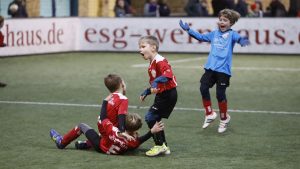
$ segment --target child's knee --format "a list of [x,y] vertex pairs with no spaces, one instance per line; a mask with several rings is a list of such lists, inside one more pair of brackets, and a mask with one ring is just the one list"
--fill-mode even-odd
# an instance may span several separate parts
[[210,96],[209,90],[209,86],[201,83],[200,87],[200,91],[203,98],[209,98]]
[[150,111],[145,115],[145,120],[149,128],[152,128],[156,122],[156,121],[160,121],[159,116],[156,114]]
[[226,93],[226,86],[225,88],[217,87],[216,97],[217,97],[218,102],[226,101],[226,96],[225,91]]

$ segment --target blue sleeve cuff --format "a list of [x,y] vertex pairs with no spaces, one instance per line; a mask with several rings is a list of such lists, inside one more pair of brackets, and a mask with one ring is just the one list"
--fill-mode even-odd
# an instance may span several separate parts
[[160,76],[158,77],[152,82],[151,87],[153,88],[157,88],[158,83],[164,83],[168,81],[168,78],[164,76]]
[[150,88],[147,88],[146,91],[145,89],[141,95],[142,96],[146,96],[151,94],[151,92]]

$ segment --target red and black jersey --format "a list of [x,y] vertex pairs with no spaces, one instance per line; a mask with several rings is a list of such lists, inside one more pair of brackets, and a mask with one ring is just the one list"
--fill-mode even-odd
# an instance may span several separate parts
[[119,130],[119,129],[112,124],[109,119],[106,119],[101,122],[100,121],[96,124],[98,124],[98,128],[100,132],[101,136],[99,147],[101,150],[107,154],[113,154],[118,155],[116,154],[121,154],[130,149],[134,149],[138,147],[140,144],[141,143],[137,139],[129,141],[126,138],[118,136]]
[[176,78],[174,75],[171,67],[167,60],[163,57],[161,55],[157,54],[154,58],[150,64],[148,68],[149,80],[150,86],[154,80],[158,77],[163,76],[172,80],[169,80],[165,83],[158,83],[157,89],[159,89],[158,93],[161,93],[166,90],[169,90],[176,87],[177,85]]
[[111,122],[114,126],[118,126],[118,115],[123,114],[125,114],[126,115],[128,111],[128,101],[127,97],[120,93],[116,92],[112,94],[112,97],[108,102],[106,110],[107,110],[107,117]]

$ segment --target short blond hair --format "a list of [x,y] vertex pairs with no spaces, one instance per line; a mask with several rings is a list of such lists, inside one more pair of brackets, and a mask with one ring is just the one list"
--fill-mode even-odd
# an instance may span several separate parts
[[144,36],[140,38],[138,43],[141,44],[142,42],[152,45],[156,47],[156,51],[158,52],[159,48],[159,43],[158,39],[154,36],[150,35],[146,36]]
[[240,14],[237,12],[233,10],[229,9],[224,9],[220,11],[218,17],[219,15],[219,18],[222,16],[228,19],[229,19],[229,20],[231,24],[232,25],[236,23],[240,17]]
[[126,131],[131,132],[132,132],[136,131],[142,127],[142,119],[140,115],[136,113],[128,113],[126,116],[125,123],[125,127]]

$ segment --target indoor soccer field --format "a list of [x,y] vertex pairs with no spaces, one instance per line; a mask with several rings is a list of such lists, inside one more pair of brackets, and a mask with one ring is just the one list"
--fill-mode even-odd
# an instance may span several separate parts
[[[129,111],[138,113],[143,117],[153,101],[154,96],[148,96],[145,102],[140,103],[139,98],[140,93],[148,86],[147,63],[138,53],[93,53],[67,53],[0,58],[0,81],[7,83],[6,87],[0,89],[0,127],[1,131],[0,144],[0,169],[39,169],[43,168],[60,169],[90,169],[94,168],[107,169],[127,168],[132,169],[152,169],[156,168],[191,169],[294,169],[299,168],[300,160],[300,57],[295,55],[249,55],[233,54],[233,73],[230,86],[227,90],[229,113],[232,119],[228,130],[223,134],[217,133],[218,119],[205,130],[201,128],[204,118],[199,87],[199,80],[203,72],[203,66],[208,54],[188,54],[162,53],[170,62],[177,78],[178,86],[178,101],[175,109],[169,119],[164,121],[167,140],[171,150],[171,155],[151,158],[145,156],[145,152],[153,146],[153,139],[149,140],[138,149],[121,156],[111,156],[91,151],[80,151],[75,149],[73,143],[63,150],[58,150],[48,135],[51,127],[63,134],[79,123],[84,122],[95,128],[102,101],[108,93],[103,83],[103,78],[110,73],[115,73],[121,75],[127,83],[127,96],[129,100]],[[215,88],[210,90],[214,107],[217,112],[217,101],[215,95]],[[148,125],[144,124],[140,133],[145,133]],[[83,135],[78,139],[86,139]]]

